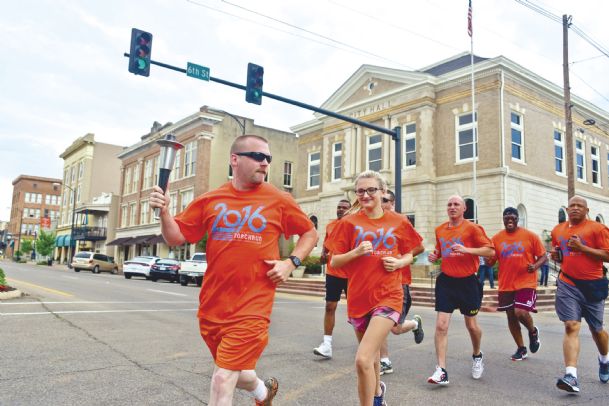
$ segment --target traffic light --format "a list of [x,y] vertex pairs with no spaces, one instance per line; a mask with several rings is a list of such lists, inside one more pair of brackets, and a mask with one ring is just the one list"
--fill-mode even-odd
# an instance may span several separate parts
[[248,103],[252,103],[260,105],[263,93],[262,89],[263,87],[263,82],[264,68],[258,65],[252,63],[248,63],[247,79],[246,88],[246,100]]
[[129,72],[148,77],[150,72],[151,51],[152,39],[152,34],[135,28],[132,28],[129,58]]

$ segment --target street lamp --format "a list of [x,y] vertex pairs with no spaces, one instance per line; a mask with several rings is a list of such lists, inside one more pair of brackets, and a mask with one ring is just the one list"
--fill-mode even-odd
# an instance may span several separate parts
[[[69,260],[68,264],[71,264],[74,253],[73,247],[75,247],[74,236],[75,213],[76,201],[76,190],[69,186],[65,184],[62,185],[72,191],[72,216],[70,232]],[[63,186],[59,183],[53,183],[53,186]]]

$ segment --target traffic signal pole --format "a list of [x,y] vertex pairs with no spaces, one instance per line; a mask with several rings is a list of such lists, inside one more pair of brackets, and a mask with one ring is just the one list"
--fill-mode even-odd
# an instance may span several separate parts
[[[395,175],[394,179],[395,207],[396,212],[401,212],[401,189],[402,185],[401,172],[401,153],[402,149],[401,136],[401,129],[398,125],[392,130],[328,110],[304,103],[291,99],[263,91],[261,90],[263,96],[282,102],[319,113],[385,134],[390,135],[395,144]],[[246,91],[246,86],[214,77],[210,75],[208,80]],[[150,59],[150,64],[183,73],[187,73],[186,69],[155,61]],[[129,53],[124,53],[124,57],[129,57]]]

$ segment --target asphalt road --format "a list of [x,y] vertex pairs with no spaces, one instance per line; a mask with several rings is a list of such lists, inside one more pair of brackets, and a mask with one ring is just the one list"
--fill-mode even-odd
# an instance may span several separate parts
[[[126,280],[120,275],[76,273],[64,268],[17,264],[5,261],[0,263],[12,285],[27,293],[26,297],[0,302],[0,405],[196,405],[207,404],[213,362],[198,333],[196,314],[198,291],[197,287],[136,279]],[[484,375],[479,381],[471,379],[471,345],[460,314],[455,313],[449,333],[448,370],[451,384],[443,388],[425,383],[435,366],[433,338],[434,313],[432,309],[413,307],[413,311],[422,315],[427,337],[421,345],[415,345],[411,334],[389,337],[390,350],[395,372],[382,378],[388,385],[388,405],[432,404],[451,405],[569,405],[574,404],[609,405],[609,386],[598,383],[595,347],[587,329],[582,329],[582,346],[579,369],[581,395],[569,395],[555,388],[556,378],[564,373],[562,361],[562,325],[552,312],[534,316],[541,332],[542,348],[523,362],[513,362],[508,358],[515,349],[503,314],[487,313],[478,316],[483,329]],[[275,405],[358,405],[355,373],[353,362],[357,344],[352,330],[346,322],[346,307],[343,302],[338,308],[333,360],[322,360],[311,354],[322,338],[323,299],[278,293],[272,318],[270,342],[257,368],[261,378],[273,374],[281,382]],[[235,396],[235,405],[254,405],[252,400],[240,391]]]

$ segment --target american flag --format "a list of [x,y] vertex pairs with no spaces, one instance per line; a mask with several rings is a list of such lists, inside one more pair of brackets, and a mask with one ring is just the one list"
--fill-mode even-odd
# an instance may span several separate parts
[[473,35],[472,16],[472,0],[469,0],[468,15],[468,34],[471,38]]

